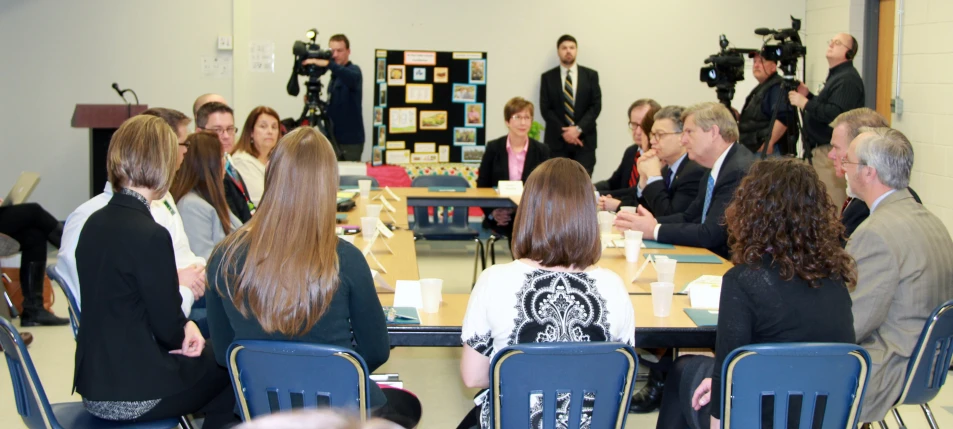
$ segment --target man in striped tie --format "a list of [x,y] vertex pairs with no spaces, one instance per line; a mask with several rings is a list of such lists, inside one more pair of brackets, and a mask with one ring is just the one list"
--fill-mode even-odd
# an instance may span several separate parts
[[557,49],[560,65],[544,73],[541,78],[540,97],[540,109],[546,122],[544,141],[550,148],[554,157],[565,157],[575,160],[584,166],[591,176],[596,162],[595,152],[597,145],[596,121],[601,111],[601,92],[597,71],[576,64],[577,44],[576,39],[570,35],[562,35],[557,42]]

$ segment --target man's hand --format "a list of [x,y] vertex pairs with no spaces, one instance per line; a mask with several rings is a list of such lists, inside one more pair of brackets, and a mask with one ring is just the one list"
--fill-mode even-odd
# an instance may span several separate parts
[[789,101],[791,105],[798,107],[799,109],[803,109],[806,104],[808,100],[807,101],[806,95],[802,95],[799,91],[790,91],[788,94]]
[[598,203],[598,210],[603,211],[617,211],[621,203],[621,201],[612,197],[611,195],[607,195],[603,196],[600,196]]
[[316,65],[320,67],[327,67],[329,64],[329,60],[319,59],[315,59],[311,58],[313,59],[307,59],[301,62],[303,66],[308,65]]
[[205,268],[197,264],[193,264],[185,268],[177,270],[178,274],[179,285],[185,286],[191,289],[196,300],[204,296],[205,292],[206,283]]
[[711,390],[711,378],[705,378],[696,389],[692,397],[692,408],[697,411],[710,402]]
[[638,170],[640,175],[646,178],[656,176],[661,176],[661,162],[654,150],[650,150],[641,156],[638,161]]
[[196,324],[192,320],[186,323],[184,330],[185,334],[181,349],[169,351],[169,354],[183,355],[189,357],[197,357],[201,355],[205,345],[205,340]]
[[499,226],[508,226],[512,219],[513,210],[508,208],[495,208],[490,214]]
[[614,222],[614,226],[620,230],[627,230],[642,231],[644,239],[655,240],[654,231],[658,222],[650,212],[642,206],[638,206],[636,213],[632,213],[624,212],[618,213]]
[[797,90],[798,93],[806,97],[808,96],[809,92],[809,90],[807,86],[802,82],[800,82],[798,87]]
[[581,134],[578,129],[574,126],[567,127],[562,127],[562,137],[567,143],[580,146],[583,146],[583,143],[579,137]]

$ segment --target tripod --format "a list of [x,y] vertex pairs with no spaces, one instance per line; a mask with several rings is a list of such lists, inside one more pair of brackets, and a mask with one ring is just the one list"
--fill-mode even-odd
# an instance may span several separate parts
[[735,82],[728,83],[720,83],[716,85],[716,95],[719,101],[727,108],[731,111],[733,110],[731,103],[733,99],[735,92]]
[[301,115],[297,122],[299,126],[308,126],[317,127],[319,131],[327,137],[339,161],[343,160],[343,154],[334,136],[333,129],[333,121],[326,115],[327,103],[320,98],[322,86],[321,82],[317,77],[311,76],[305,84],[307,88],[305,99],[305,105]]
[[[778,142],[786,140],[785,148],[789,150],[794,149],[796,154],[796,147],[799,130],[801,126],[797,111],[793,109],[787,97],[788,92],[792,91],[796,91],[800,83],[796,78],[794,70],[789,68],[785,68],[782,77],[779,96],[773,108],[771,117],[768,123],[768,131],[765,138],[762,142],[760,153],[760,159],[764,160],[767,156],[767,151],[780,108],[786,104],[791,114],[787,116],[785,125],[787,129],[784,136]],[[812,164],[812,156],[811,151],[805,149],[804,158],[809,164]]]

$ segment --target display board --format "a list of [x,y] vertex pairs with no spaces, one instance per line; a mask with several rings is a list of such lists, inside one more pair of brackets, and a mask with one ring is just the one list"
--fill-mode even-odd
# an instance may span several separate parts
[[409,50],[375,50],[375,101],[372,114],[373,123],[372,165],[390,164],[466,162],[480,163],[485,146],[487,54],[483,52],[448,52]]

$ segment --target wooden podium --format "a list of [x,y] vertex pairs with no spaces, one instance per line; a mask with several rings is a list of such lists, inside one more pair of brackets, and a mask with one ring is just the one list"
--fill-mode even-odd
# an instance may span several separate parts
[[106,164],[108,147],[113,134],[126,119],[139,114],[148,109],[148,105],[110,104],[76,104],[70,125],[75,128],[88,128],[90,132],[89,144],[90,148],[90,198],[103,192],[107,178]]

